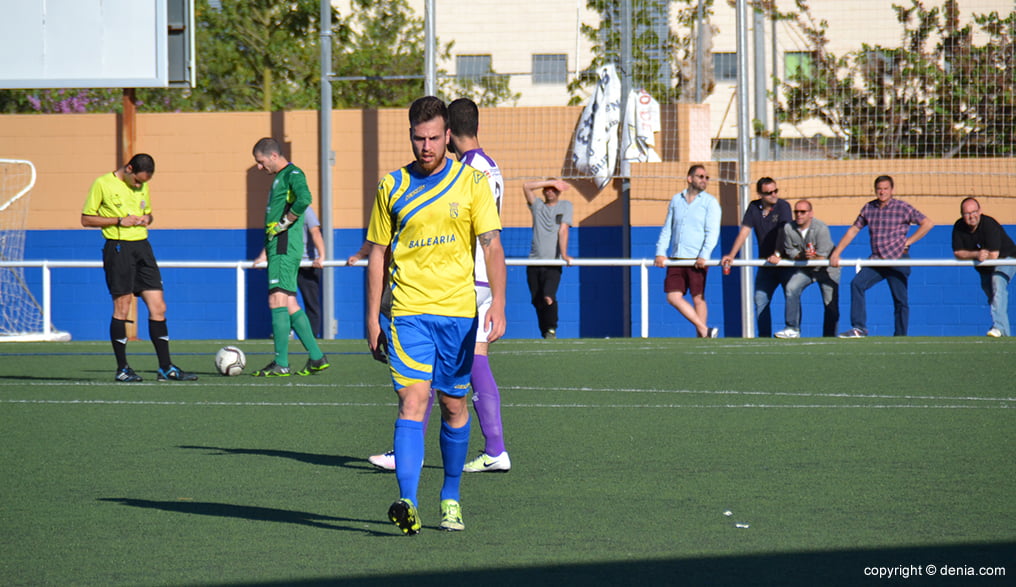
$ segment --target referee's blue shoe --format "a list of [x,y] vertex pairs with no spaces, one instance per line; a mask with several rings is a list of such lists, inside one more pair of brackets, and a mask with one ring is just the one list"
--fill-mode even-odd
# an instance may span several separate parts
[[142,382],[143,380],[131,367],[127,366],[117,371],[115,378],[117,382],[131,383],[132,382]]
[[194,381],[198,379],[198,375],[183,371],[173,364],[167,369],[159,368],[157,374],[157,381]]

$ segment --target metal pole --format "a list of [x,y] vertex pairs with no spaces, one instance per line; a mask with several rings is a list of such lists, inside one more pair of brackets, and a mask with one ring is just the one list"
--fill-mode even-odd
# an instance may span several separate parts
[[[772,71],[771,80],[773,91],[773,95],[771,107],[773,118],[772,128],[775,134],[778,128],[778,123],[776,113],[777,88],[780,86],[779,81],[777,31],[778,21],[775,14],[772,17],[772,27],[770,43],[771,47],[771,65]],[[771,160],[780,160],[780,146],[778,140],[770,140],[771,156]]]
[[[753,33],[754,47],[753,51],[754,63],[755,117],[763,131],[769,131],[768,117],[767,82],[765,56],[765,21],[763,11],[756,7],[753,11]],[[756,160],[766,160],[770,159],[768,139],[765,135],[756,137]]]
[[[333,105],[331,81],[332,71],[332,38],[331,21],[332,9],[330,0],[320,0],[320,24],[319,28],[320,58],[319,156],[319,169],[321,210],[320,219],[325,250],[318,253],[324,256],[335,258],[334,238],[332,168],[334,164],[334,153],[331,148],[332,130],[332,109]],[[327,265],[323,271],[322,297],[323,327],[323,338],[334,339],[337,333],[337,326],[334,309],[334,280],[335,268]]]
[[429,96],[436,95],[436,10],[436,4],[435,0],[426,0],[425,9],[425,94]]
[[701,104],[703,99],[702,93],[703,79],[702,81],[704,52],[703,51],[704,37],[704,0],[698,0],[696,27],[697,35],[695,57],[695,103]]
[[[628,110],[628,101],[633,85],[632,75],[633,71],[632,25],[633,21],[632,4],[631,0],[623,0],[621,31],[622,44],[621,67],[621,119],[624,126]],[[622,158],[624,153],[620,153],[620,173],[621,177],[620,196],[622,213],[621,226],[621,256],[628,259],[631,255],[631,192],[630,163]],[[622,269],[622,336],[631,337],[631,269]]]
[[[737,144],[738,150],[737,183],[741,211],[746,210],[750,202],[749,177],[751,128],[749,118],[748,69],[748,33],[747,4],[746,0],[737,0],[736,7],[737,12],[736,25],[736,47],[738,60],[737,77],[737,91],[738,129]],[[755,338],[755,331],[753,293],[754,288],[752,271],[749,267],[743,267],[741,292],[742,302],[742,333],[745,338]],[[749,238],[742,248],[744,258],[749,259],[754,256],[753,247]]]
[[42,268],[43,304],[43,334],[48,337],[52,332],[52,281],[51,272],[48,264],[44,261]]
[[236,295],[237,302],[236,309],[236,339],[240,341],[246,340],[246,315],[245,311],[246,305],[246,273],[242,262],[238,262],[235,271]]

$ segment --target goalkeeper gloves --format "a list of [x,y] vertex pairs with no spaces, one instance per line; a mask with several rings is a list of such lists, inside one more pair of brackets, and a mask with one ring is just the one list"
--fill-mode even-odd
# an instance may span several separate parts
[[270,240],[271,239],[288,230],[292,226],[295,221],[288,218],[288,215],[285,215],[277,222],[268,223],[266,227],[266,234]]

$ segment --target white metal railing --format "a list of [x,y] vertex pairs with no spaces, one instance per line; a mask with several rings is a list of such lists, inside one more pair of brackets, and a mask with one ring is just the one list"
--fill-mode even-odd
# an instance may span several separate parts
[[[640,320],[642,338],[648,338],[649,326],[649,268],[654,267],[654,259],[574,259],[569,265],[561,260],[543,260],[523,258],[506,259],[506,265],[516,266],[631,267],[640,267],[639,280],[641,313]],[[160,268],[215,269],[233,269],[236,273],[236,317],[237,321],[236,340],[246,340],[246,271],[255,267],[251,261],[159,261]],[[0,267],[42,268],[42,303],[45,334],[52,333],[52,270],[60,268],[102,268],[102,261],[71,261],[28,260],[24,261],[0,261]],[[840,267],[853,267],[857,270],[864,266],[880,267],[891,266],[928,266],[963,267],[1016,265],[1016,259],[1008,258],[980,262],[951,259],[913,259],[899,260],[863,259],[841,260]],[[827,260],[807,261],[791,261],[783,260],[777,266],[786,267],[821,267],[830,265]],[[755,266],[773,266],[761,259],[733,260],[732,266],[745,268]],[[694,260],[667,260],[666,266],[690,266],[694,264]],[[346,261],[326,260],[322,264],[333,267],[347,266]],[[742,300],[743,311],[752,313],[753,299]],[[707,260],[707,266],[719,266],[719,260]],[[366,261],[360,260],[355,266],[366,266]],[[302,266],[311,266],[309,261]]]

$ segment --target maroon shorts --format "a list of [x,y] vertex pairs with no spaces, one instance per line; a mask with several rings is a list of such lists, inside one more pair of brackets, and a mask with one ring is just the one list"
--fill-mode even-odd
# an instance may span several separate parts
[[700,295],[704,294],[706,278],[708,267],[700,269],[694,267],[678,266],[668,266],[664,284],[664,290],[666,293],[675,292],[679,292],[683,294],[690,291],[692,296]]

